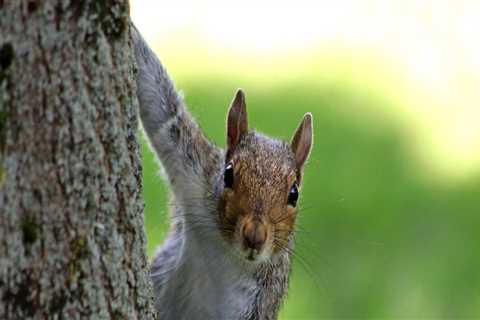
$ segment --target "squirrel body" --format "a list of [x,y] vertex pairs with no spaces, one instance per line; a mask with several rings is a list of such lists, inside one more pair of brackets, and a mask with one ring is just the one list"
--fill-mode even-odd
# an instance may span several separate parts
[[152,148],[156,153],[164,168],[172,191],[172,204],[171,227],[168,237],[156,253],[151,266],[151,278],[154,286],[155,304],[161,319],[232,319],[245,320],[276,319],[287,290],[291,263],[291,254],[294,248],[294,227],[297,210],[296,205],[304,164],[310,152],[313,136],[311,115],[307,114],[296,131],[291,144],[264,136],[248,129],[244,91],[239,90],[232,102],[227,119],[227,147],[224,151],[208,141],[190,114],[163,66],[132,23],[131,31],[138,71],[137,88],[142,123]]

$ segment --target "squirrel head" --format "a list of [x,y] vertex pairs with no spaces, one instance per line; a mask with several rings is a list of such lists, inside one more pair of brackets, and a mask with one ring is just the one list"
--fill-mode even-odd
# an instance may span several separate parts
[[220,220],[222,233],[229,243],[236,247],[242,256],[251,261],[267,261],[274,255],[280,252],[289,250],[289,242],[294,231],[295,222],[298,209],[298,201],[302,178],[304,165],[309,156],[313,140],[312,115],[307,113],[296,130],[290,143],[270,138],[249,130],[246,111],[245,96],[242,90],[238,90],[230,107],[227,118],[227,146],[223,176],[223,186],[220,204]]

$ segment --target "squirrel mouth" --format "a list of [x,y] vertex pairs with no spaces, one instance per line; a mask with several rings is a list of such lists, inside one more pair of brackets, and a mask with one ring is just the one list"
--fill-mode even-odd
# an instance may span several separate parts
[[247,258],[249,261],[253,261],[255,260],[254,253],[254,249],[250,249],[249,253],[247,257]]
[[252,261],[258,260],[257,259],[258,257],[260,252],[258,251],[260,250],[253,249],[249,249],[247,252],[247,260]]

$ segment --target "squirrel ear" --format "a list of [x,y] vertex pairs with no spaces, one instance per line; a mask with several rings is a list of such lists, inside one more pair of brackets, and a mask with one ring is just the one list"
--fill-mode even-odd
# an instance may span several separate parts
[[228,113],[227,120],[227,157],[231,154],[243,136],[248,133],[248,124],[244,92],[240,89],[238,89],[232,102]]
[[301,170],[309,156],[311,150],[313,138],[312,113],[306,113],[302,121],[296,131],[292,139],[291,143],[291,147],[294,154],[298,169]]

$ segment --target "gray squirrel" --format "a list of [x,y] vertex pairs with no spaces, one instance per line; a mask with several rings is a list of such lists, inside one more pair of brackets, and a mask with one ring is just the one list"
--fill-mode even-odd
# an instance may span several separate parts
[[155,304],[161,319],[227,319],[250,320],[276,319],[280,307],[287,292],[291,265],[298,200],[304,165],[310,153],[313,140],[312,115],[307,113],[296,130],[290,143],[270,138],[248,129],[245,95],[242,90],[238,90],[229,109],[227,119],[227,146],[225,151],[212,144],[205,136],[190,114],[165,69],[132,23],[131,32],[138,69],[137,86],[141,120],[151,146],[156,153],[165,171],[173,196],[173,205],[169,235],[154,257],[151,267],[151,278],[154,286]]

